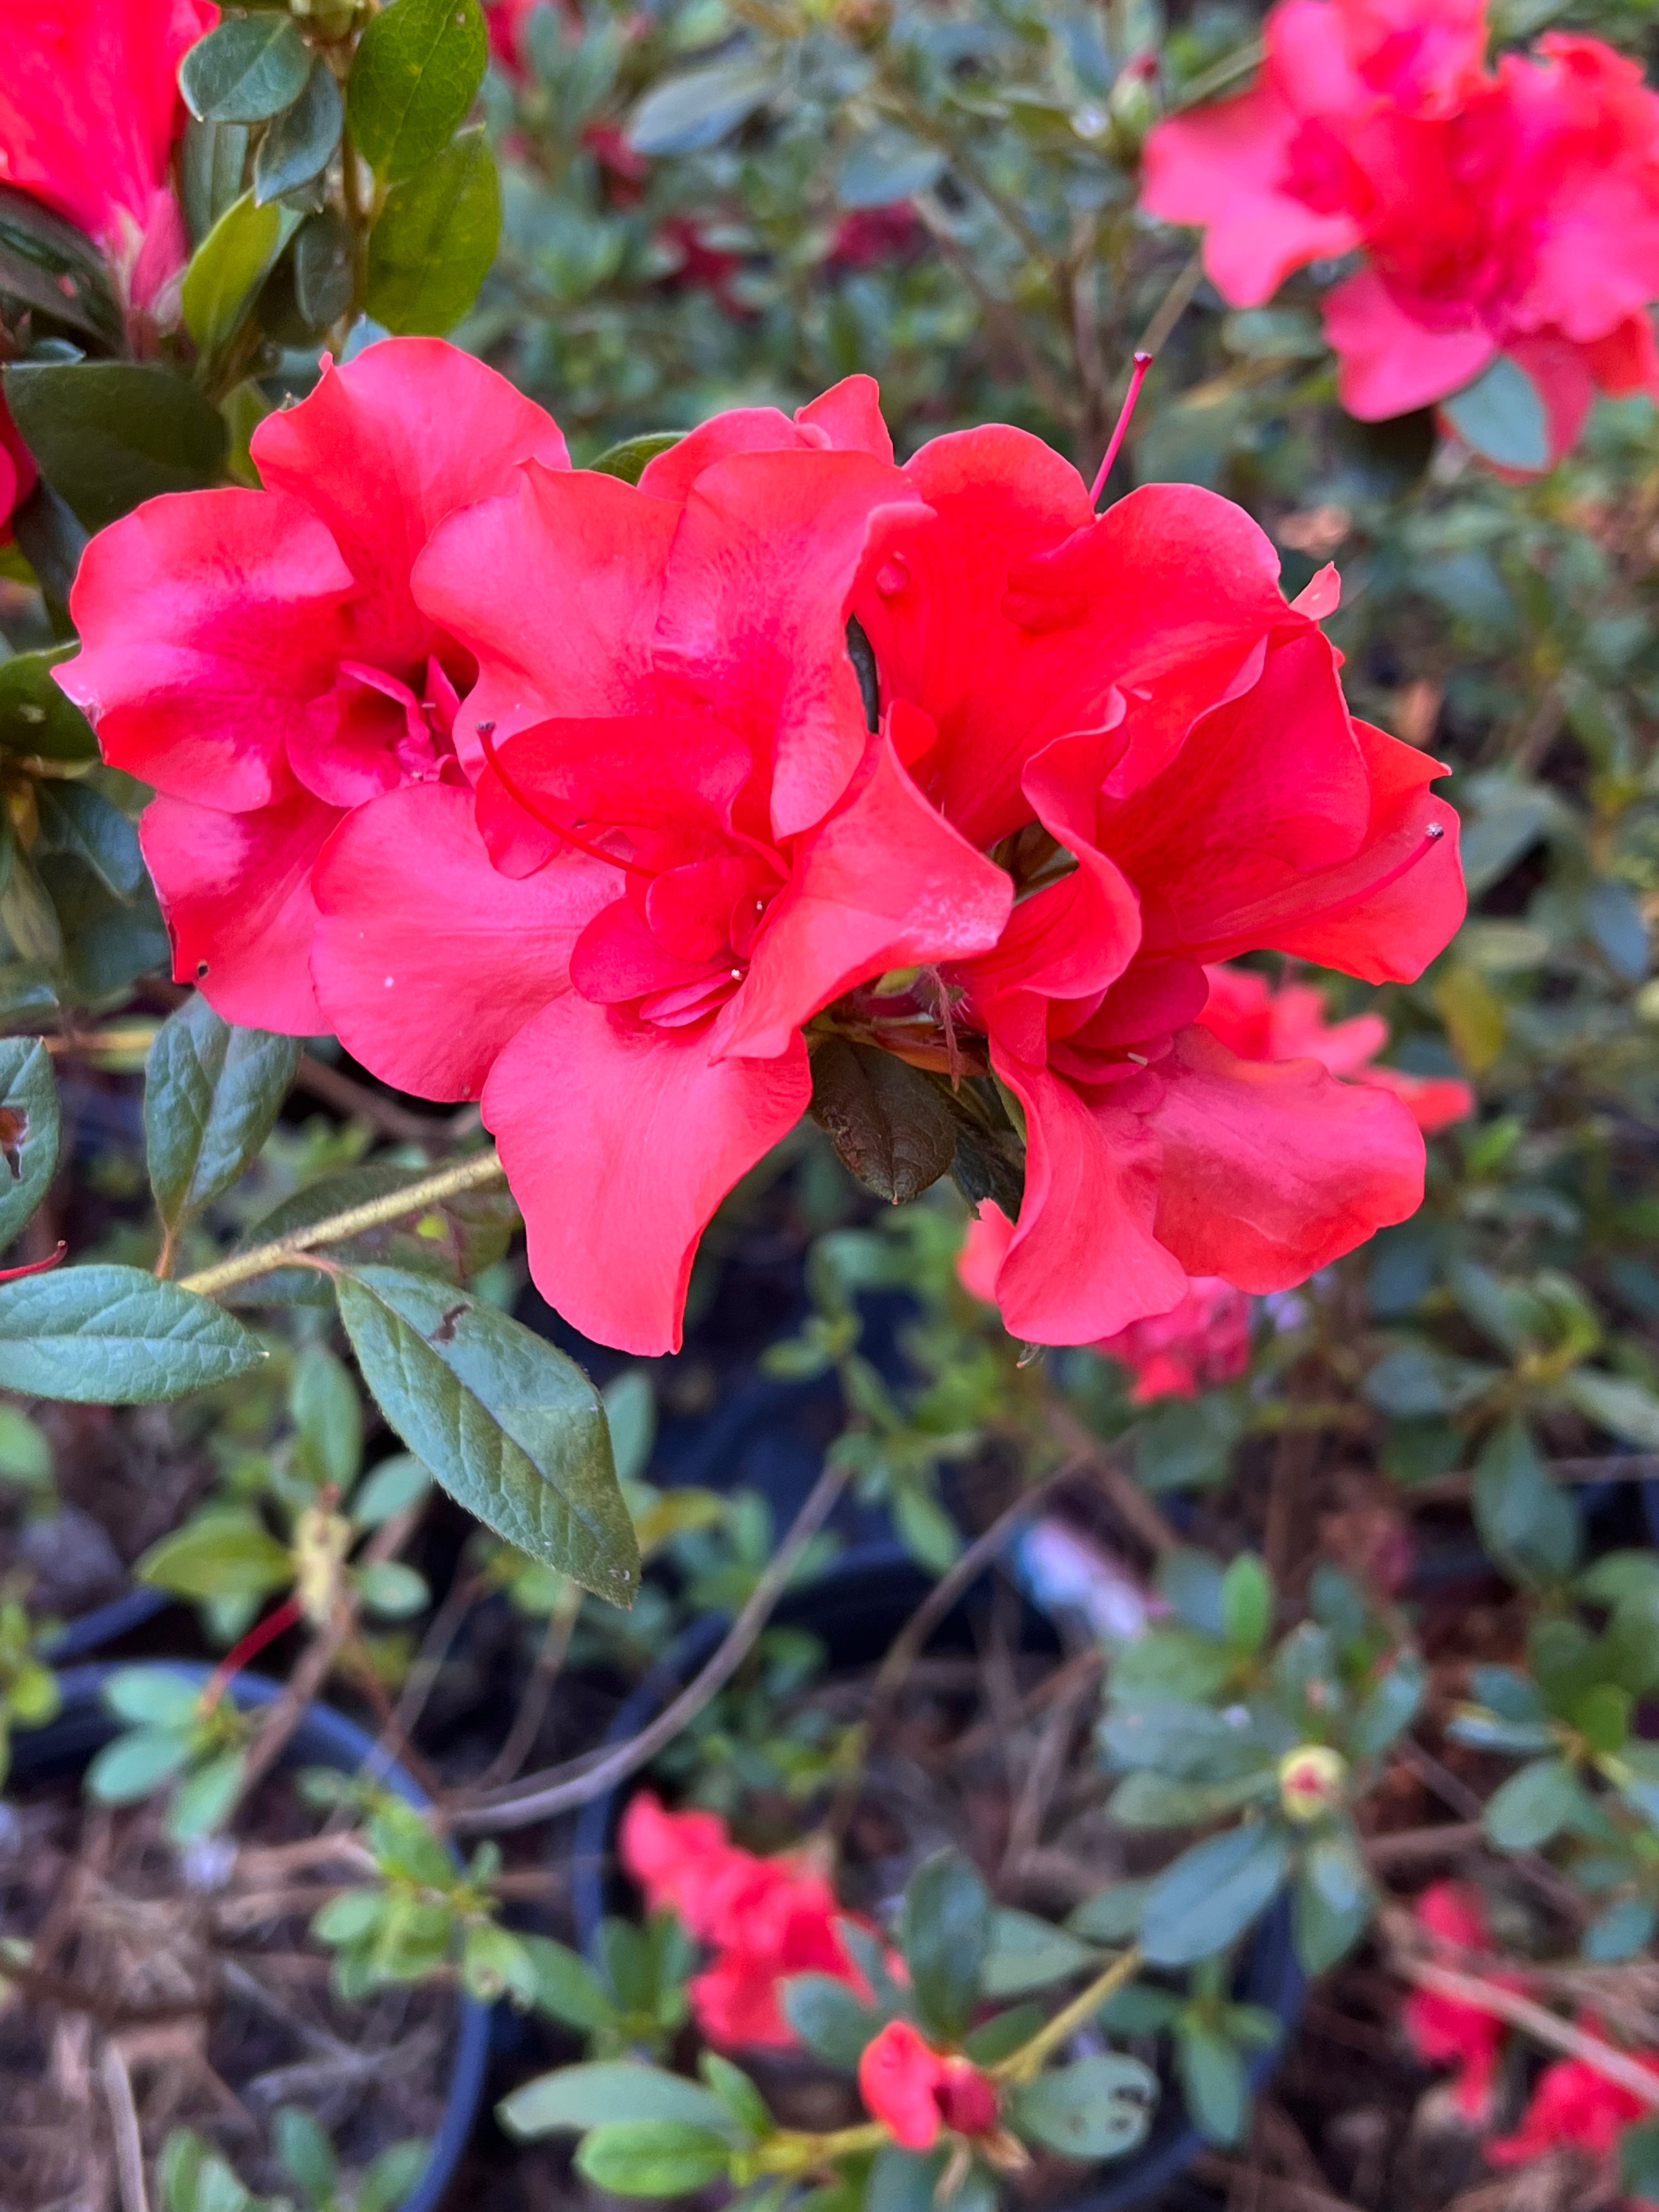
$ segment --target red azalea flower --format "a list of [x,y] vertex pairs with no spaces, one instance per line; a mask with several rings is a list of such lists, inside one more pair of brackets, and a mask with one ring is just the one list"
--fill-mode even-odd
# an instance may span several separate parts
[[0,179],[35,195],[94,237],[107,254],[133,306],[147,308],[188,258],[188,240],[167,179],[172,148],[185,119],[175,76],[183,53],[218,22],[220,9],[210,0],[12,0],[6,11],[3,71],[0,71]]
[[898,2144],[917,2151],[931,2148],[943,2129],[970,2136],[987,2134],[995,2128],[1000,2112],[996,2085],[965,2057],[934,2051],[908,2021],[890,2021],[865,2049],[857,2069],[860,2093],[870,2116],[884,2124]]
[[854,210],[841,216],[825,259],[833,267],[860,270],[909,258],[926,243],[927,232],[909,201],[884,206]]
[[[315,915],[312,873],[325,842],[348,808],[407,782],[466,786],[449,735],[458,695],[473,678],[471,658],[414,603],[410,572],[434,526],[457,508],[498,489],[526,456],[562,470],[567,451],[554,422],[483,363],[436,339],[393,338],[324,375],[306,402],[266,418],[251,442],[265,489],[226,489],[155,498],[99,534],[85,554],[70,599],[82,650],[54,674],[96,726],[106,759],[157,787],[142,823],[143,843],[173,937],[177,978],[196,981],[228,1020],[303,1036],[325,1028],[307,970]],[[574,927],[561,921],[553,933],[567,953]]]
[[[891,968],[990,949],[1012,898],[1009,879],[926,804],[903,767],[915,731],[899,709],[872,734],[844,639],[848,603],[882,509],[915,498],[873,440],[885,441],[869,380],[854,380],[789,421],[766,409],[722,417],[652,464],[636,490],[611,477],[526,467],[513,491],[459,516],[435,538],[416,573],[421,604],[477,655],[481,674],[454,732],[464,764],[477,769],[488,742],[501,766],[482,778],[477,829],[461,793],[408,787],[359,810],[332,840],[317,881],[323,918],[313,963],[321,1004],[350,1050],[388,1080],[426,1096],[478,1094],[526,1222],[532,1274],[555,1306],[587,1334],[646,1353],[677,1349],[689,1270],[701,1232],[725,1193],[800,1118],[811,1093],[804,1024],[854,983]],[[579,929],[567,959],[526,959],[525,932]]]
[[708,2039],[724,2045],[793,2046],[798,2040],[781,2010],[778,1985],[791,1975],[808,1972],[828,1973],[868,1997],[868,1984],[845,1951],[834,1923],[843,1916],[830,1885],[820,1875],[787,1857],[763,1859],[732,1844],[720,1817],[696,1810],[669,1814],[651,1792],[639,1792],[630,1802],[618,1832],[618,1855],[626,1871],[644,1889],[651,1910],[673,1909],[692,1935],[714,1949],[711,1964],[688,1984],[695,2018]]
[[1326,335],[1339,356],[1340,398],[1351,414],[1370,421],[1448,397],[1506,353],[1534,380],[1549,418],[1553,459],[1571,445],[1595,391],[1659,390],[1659,360],[1645,310],[1659,289],[1659,100],[1642,86],[1639,69],[1597,40],[1548,33],[1528,55],[1504,55],[1494,73],[1482,67],[1483,9],[1468,0],[1283,0],[1267,17],[1264,70],[1250,93],[1162,123],[1147,140],[1143,204],[1169,220],[1203,225],[1206,270],[1234,305],[1257,305],[1307,261],[1363,248],[1366,264],[1326,296]]
[[[1515,2133],[1487,2143],[1485,2153],[1491,2162],[1500,2166],[1522,2165],[1553,2149],[1568,2145],[1582,2148],[1601,2161],[1611,2159],[1623,2130],[1634,2122],[1651,2116],[1652,2106],[1579,2058],[1563,2058],[1548,2064],[1539,2077]],[[1586,2032],[1605,2041],[1605,2030],[1594,2016],[1581,2014],[1577,2024]],[[1637,2052],[1636,2062],[1659,2079],[1659,2059]]]
[[[1200,1390],[1233,1378],[1248,1366],[1250,1345],[1250,1302],[1249,1297],[1220,1278],[1190,1278],[1186,1295],[1168,1312],[1136,1322],[1091,1348],[1129,1367],[1135,1378],[1130,1401],[1141,1406],[1170,1396],[1194,1398]],[[994,1202],[987,1200],[971,1222],[957,1265],[958,1278],[971,1294],[994,1304],[997,1277],[1012,1237],[1013,1225]]]
[[1199,1019],[1242,1058],[1267,1060],[1316,1059],[1334,1075],[1390,1091],[1401,1101],[1426,1135],[1473,1115],[1476,1102],[1472,1087],[1460,1079],[1419,1077],[1402,1070],[1370,1065],[1388,1041],[1387,1025],[1380,1016],[1368,1012],[1334,1024],[1327,1022],[1322,995],[1314,986],[1291,983],[1273,989],[1265,978],[1251,971],[1223,965],[1208,968],[1209,995]]
[[[1395,1099],[1336,1081],[1316,1061],[1244,1061],[1200,1023],[1213,963],[1269,946],[1376,981],[1415,976],[1447,940],[1464,910],[1453,813],[1428,792],[1439,764],[1349,716],[1319,617],[1336,604],[1333,570],[1286,605],[1272,546],[1240,509],[1191,486],[1145,487],[1096,519],[1077,473],[1036,439],[1002,427],[935,440],[903,471],[930,512],[891,519],[853,603],[878,663],[882,698],[915,710],[911,774],[926,795],[1014,877],[1018,902],[996,951],[920,981],[910,1000],[854,997],[873,1034],[943,1069],[993,1070],[1024,1109],[1028,1144],[1024,1203],[994,1286],[1008,1328],[1030,1342],[1093,1344],[1179,1304],[1200,1275],[1257,1292],[1289,1287],[1420,1202],[1422,1139]],[[919,1023],[940,1003],[949,1007],[931,1040]]]
[[[1429,2063],[1455,2064],[1455,2101],[1464,2114],[1477,2123],[1489,2116],[1497,2065],[1505,2031],[1501,2019],[1477,2005],[1419,1988],[1407,1997],[1401,2014],[1405,2033],[1419,2057]],[[1480,1893],[1469,1886],[1448,1881],[1433,1884],[1415,1901],[1414,1916],[1433,1946],[1455,1966],[1468,1963],[1462,1954],[1487,1950],[1489,1938]],[[1514,1978],[1491,1976],[1498,1987],[1516,1988]]]

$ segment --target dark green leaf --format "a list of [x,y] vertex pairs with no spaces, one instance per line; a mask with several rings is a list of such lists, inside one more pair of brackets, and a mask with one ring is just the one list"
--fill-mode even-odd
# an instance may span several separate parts
[[158,365],[125,362],[12,364],[4,372],[4,394],[18,427],[45,476],[88,530],[98,530],[149,497],[210,484],[219,477],[228,442],[226,425],[210,399],[188,380]]
[[1149,1962],[1162,1965],[1185,1964],[1223,1949],[1249,1925],[1273,1899],[1284,1875],[1288,1860],[1287,1841],[1275,1826],[1255,1822],[1213,1836],[1190,1847],[1155,1880],[1146,1901],[1141,1925],[1141,1946]]
[[1544,403],[1535,385],[1514,361],[1500,354],[1475,381],[1442,403],[1443,410],[1464,441],[1480,455],[1501,466],[1521,471],[1543,471],[1550,458],[1549,427]]
[[302,91],[291,106],[274,121],[262,138],[254,164],[254,196],[257,204],[264,204],[308,183],[323,173],[339,144],[343,120],[343,106],[336,78],[325,60],[320,55],[313,60]]
[[1394,1743],[1414,1719],[1427,1690],[1426,1673],[1420,1657],[1413,1651],[1402,1652],[1368,1692],[1355,1713],[1348,1729],[1347,1749],[1354,1758],[1376,1758]]
[[496,2106],[497,2117],[509,2135],[521,2141],[561,2132],[580,2132],[605,2124],[669,2121],[718,2130],[726,2124],[724,2106],[708,2088],[665,2070],[630,2060],[594,2062],[558,2069],[522,2084]]
[[1581,1954],[1587,1960],[1598,1963],[1620,1962],[1646,1951],[1653,1941],[1659,1918],[1653,1902],[1638,1896],[1624,1896],[1605,1908],[1585,1929],[1581,1940]]
[[997,1997],[1021,1995],[1098,1965],[1099,1953],[1069,1932],[1028,1912],[1005,1908],[994,1911],[990,1946],[981,1970],[981,1987],[984,1995]]
[[689,2195],[726,2175],[731,2162],[731,2147],[720,2134],[676,2120],[645,2120],[605,2124],[584,2137],[574,2160],[575,2170],[597,2188],[621,2195],[651,2197]]
[[836,174],[836,196],[844,208],[856,209],[887,206],[910,200],[935,185],[946,167],[946,157],[939,149],[920,141],[896,126],[882,124],[852,141],[841,158]]
[[1293,1894],[1293,1932],[1297,1957],[1305,1972],[1311,1976],[1322,1973],[1347,1954],[1368,1926],[1376,1898],[1358,1844],[1351,1831],[1340,1828],[1316,1838],[1306,1848]]
[[39,1038],[0,1039],[0,1249],[9,1243],[19,1233],[45,1196],[56,1167],[59,1139],[59,1113],[57,1090],[49,1054]]
[[576,1952],[551,1938],[532,1935],[521,1937],[536,1976],[534,2002],[538,2008],[573,2028],[586,2033],[611,2025],[617,2017],[617,2008],[594,1971]]
[[1502,1784],[1485,1807],[1484,1823],[1488,1838],[1500,1850],[1516,1851],[1534,1850],[1552,1838],[1572,1818],[1580,1794],[1571,1768],[1559,1758],[1550,1757],[1530,1761]]
[[1638,2202],[1659,2199],[1659,2115],[1627,2127],[1619,2140],[1618,2175],[1625,2189]]
[[114,350],[125,342],[124,317],[111,286],[106,265],[86,235],[32,195],[9,185],[0,185],[0,295],[6,295]]
[[1272,1623],[1275,1594],[1273,1581],[1263,1562],[1253,1553],[1241,1553],[1231,1562],[1222,1580],[1223,1629],[1227,1642],[1235,1650],[1251,1656],[1261,1648]]
[[314,331],[325,330],[349,311],[354,291],[356,258],[351,234],[339,216],[329,209],[305,221],[295,241],[293,264],[295,305],[307,326]]
[[865,2005],[845,1983],[826,1974],[805,1973],[792,1977],[781,1984],[783,2014],[805,2045],[825,2063],[848,2073],[854,2069],[863,2050],[882,2024],[882,2016]]
[[70,857],[86,868],[112,896],[128,905],[140,894],[148,878],[135,823],[89,782],[41,780],[35,788],[40,832],[40,853]]
[[181,297],[185,324],[199,349],[210,358],[217,356],[239,330],[259,289],[272,270],[301,220],[298,211],[278,204],[260,205],[250,191],[228,207],[196,251],[184,276]]
[[1582,1535],[1577,1504],[1551,1477],[1522,1421],[1512,1418],[1496,1429],[1484,1445],[1476,1463],[1473,1488],[1473,1512],[1483,1542],[1500,1562],[1529,1579],[1556,1580],[1570,1575],[1577,1563]]
[[916,2010],[924,2025],[947,2039],[957,2039],[967,2025],[979,1991],[981,1969],[991,1941],[991,1903],[978,1872],[961,1853],[946,1850],[925,1861],[912,1875],[905,1889],[899,1932],[900,1948],[908,1968]]
[[[16,754],[68,763],[97,759],[97,741],[89,724],[50,673],[76,650],[69,645],[16,654],[0,664],[0,745]],[[36,793],[43,800],[51,787],[42,781]]]
[[956,1150],[957,1123],[947,1103],[927,1074],[880,1049],[833,1036],[820,1041],[811,1056],[812,1094],[810,1109],[849,1172],[875,1194],[893,1205],[915,1200],[949,1170]]
[[710,64],[668,77],[652,88],[636,105],[627,125],[628,142],[638,152],[652,156],[711,148],[769,99],[778,85],[775,63],[744,55]]
[[251,1372],[267,1357],[256,1338],[214,1304],[129,1266],[94,1265],[69,1268],[0,1286],[0,1387],[22,1395],[96,1404],[147,1402],[183,1396]]
[[1083,2160],[1120,2157],[1145,2136],[1158,2094],[1157,2077],[1141,2062],[1121,2053],[1097,2053],[1045,2072],[1017,2093],[1010,2116],[1018,2131],[1072,2159]]
[[188,109],[199,122],[255,124],[278,114],[297,98],[306,83],[311,58],[297,27],[285,13],[264,12],[245,17],[229,17],[190,49],[179,66],[179,86]]
[[1271,1765],[1280,1746],[1243,1712],[1223,1713],[1204,1705],[1156,1698],[1111,1706],[1100,1723],[1097,1738],[1111,1765],[1121,1770],[1148,1769],[1171,1778],[1208,1783],[1234,1779]]
[[1118,1881],[1079,1905],[1067,1916],[1066,1927],[1073,1932],[1091,1942],[1110,1944],[1129,1942],[1139,1928],[1151,1887],[1150,1879]]
[[191,241],[194,246],[203,241],[228,208],[243,194],[250,133],[246,125],[204,124],[191,119],[186,125],[182,142],[180,164],[183,199]]
[[204,998],[195,994],[171,1015],[157,1036],[147,1065],[144,1115],[149,1174],[162,1223],[173,1237],[201,1210],[233,1185],[257,1155],[276,1121],[297,1067],[300,1045],[291,1037],[234,1027],[222,1020]]
[[368,1267],[338,1279],[340,1310],[367,1382],[404,1442],[457,1498],[495,1533],[616,1604],[629,1605],[638,1584],[639,1558],[633,1525],[616,1483],[603,1405],[586,1375],[550,1345],[489,1306],[440,1283],[392,1268]]
[[1176,2065],[1188,2114],[1200,2134],[1209,2142],[1228,2147],[1243,2140],[1249,2115],[1249,2083],[1241,2054],[1231,2042],[1197,2019],[1183,2020],[1176,2039]]
[[760,2141],[773,2133],[775,2124],[769,2106],[750,2076],[714,2051],[705,2049],[699,2056],[699,2069],[709,2087],[720,2100],[732,2125],[751,2141]]
[[194,1600],[240,1596],[256,1598],[293,1582],[295,1568],[288,1547],[279,1542],[250,1511],[204,1512],[162,1538],[144,1553],[133,1569],[137,1580]]
[[64,941],[58,911],[32,861],[8,831],[0,854],[0,927],[11,951],[21,959],[49,969],[57,967],[64,957]]
[[[516,1210],[505,1189],[486,1189],[457,1194],[431,1209],[319,1249],[350,1262],[380,1261],[459,1284],[501,1257],[517,1219]],[[267,1243],[391,1194],[429,1176],[430,1170],[376,1163],[319,1178],[273,1209],[243,1235],[235,1249],[240,1251]],[[258,1279],[229,1295],[247,1304],[331,1304],[331,1294],[313,1270],[292,1266]]]
[[488,57],[488,36],[478,0],[394,0],[372,20],[360,40],[347,88],[349,122],[356,147],[384,184],[412,177],[447,148],[458,125],[464,120],[482,81]]
[[648,462],[680,442],[685,434],[682,430],[641,434],[611,446],[587,465],[592,471],[614,477],[636,486]]
[[369,315],[393,333],[442,335],[453,326],[469,309],[495,257],[501,222],[500,186],[489,143],[481,131],[469,131],[455,138],[415,176],[392,188],[369,236],[366,308]]

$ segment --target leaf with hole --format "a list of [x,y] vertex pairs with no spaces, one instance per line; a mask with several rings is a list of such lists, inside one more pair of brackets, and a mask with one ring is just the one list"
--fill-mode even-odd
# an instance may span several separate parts
[[496,1310],[441,1283],[389,1267],[366,1267],[337,1278],[340,1311],[365,1380],[395,1431],[453,1495],[498,1534],[613,1603],[629,1607],[638,1585],[640,1563],[634,1528],[617,1483],[603,1405],[586,1376],[554,1347]]
[[48,1189],[57,1164],[60,1128],[57,1087],[49,1055],[42,1041],[33,1038],[0,1039],[0,1249],[12,1242],[34,1212]]
[[1140,2062],[1122,2053],[1096,2053],[1046,2071],[1016,2093],[1008,2114],[1017,2131],[1067,2157],[1079,2160],[1116,2158],[1132,2149],[1145,2136],[1158,2096],[1157,2077]]

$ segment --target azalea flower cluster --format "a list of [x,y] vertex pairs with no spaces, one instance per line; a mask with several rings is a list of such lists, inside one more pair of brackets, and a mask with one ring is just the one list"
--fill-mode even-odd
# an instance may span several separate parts
[[1412,1113],[1386,1089],[1337,1079],[1316,1057],[1243,1057],[1203,1021],[1215,963],[1269,949],[1377,981],[1417,976],[1462,916],[1455,815],[1431,790],[1439,763],[1350,715],[1321,620],[1337,603],[1332,570],[1287,605],[1270,541],[1237,507],[1192,486],[1148,486],[1098,515],[1077,471],[1034,436],[1000,425],[942,436],[897,466],[871,380],[854,377],[797,412],[733,410],[653,459],[636,484],[572,467],[555,422],[482,363],[435,340],[373,345],[253,435],[261,483],[152,501],[92,542],[71,599],[82,651],[55,673],[96,726],[106,758],[155,787],[142,836],[173,935],[177,967],[229,1020],[302,1035],[329,1030],[387,1083],[431,1099],[478,1097],[526,1223],[532,1273],[549,1301],[588,1336],[643,1354],[676,1348],[692,1256],[717,1203],[808,1109],[814,1049],[829,1036],[894,1054],[945,1097],[1002,1101],[1024,1143],[1024,1196],[991,1285],[1010,1330],[1032,1342],[1091,1344],[1180,1304],[1198,1277],[1258,1293],[1287,1288],[1419,1203],[1424,1145]]
[[[1219,963],[1206,969],[1209,994],[1197,1019],[1241,1059],[1260,1060],[1314,1060],[1334,1075],[1392,1091],[1426,1135],[1474,1112],[1474,1092],[1461,1078],[1418,1076],[1401,1069],[1370,1064],[1387,1042],[1387,1025],[1380,1016],[1368,1012],[1334,1024],[1327,1021],[1322,994],[1310,984],[1286,982],[1275,990],[1265,977],[1251,970]],[[1130,1401],[1143,1406],[1171,1396],[1194,1398],[1201,1389],[1231,1379],[1245,1370],[1250,1353],[1251,1305],[1248,1297],[1221,1277],[1193,1277],[1184,1297],[1167,1311],[1135,1322],[1091,1347],[1127,1367],[1134,1376]],[[958,1262],[958,1277],[970,1294],[994,1302],[997,1274],[1012,1237],[1013,1224],[989,1200],[971,1224]]]
[[[1582,2057],[1554,2059],[1540,2072],[1515,2130],[1485,2143],[1486,2159],[1499,2167],[1523,2166],[1550,2152],[1571,2147],[1587,2154],[1605,2168],[1612,2163],[1625,2130],[1650,2115],[1651,2107],[1626,2086],[1613,2080]],[[1407,2001],[1402,2021],[1408,2040],[1424,2060],[1455,2066],[1453,2099],[1463,2116],[1477,2126],[1490,2124],[1505,2025],[1497,2015],[1472,2002],[1419,1989]],[[1433,1948],[1465,1970],[1472,1955],[1486,1980],[1498,1990],[1520,1990],[1524,1986],[1514,1975],[1487,1966],[1479,1955],[1491,1951],[1491,1938],[1480,1893],[1468,1885],[1444,1881],[1431,1886],[1416,1902],[1415,1919]],[[1602,2024],[1592,2015],[1582,2014],[1576,2025],[1595,2040],[1606,2042]],[[1659,2057],[1637,2053],[1637,2063],[1659,2078]],[[1631,2198],[1630,2205],[1644,2209],[1647,2200]]]
[[[0,182],[26,193],[85,232],[108,261],[118,293],[131,310],[161,325],[176,319],[176,280],[188,257],[188,240],[169,175],[172,149],[185,119],[175,76],[184,53],[217,24],[221,11],[212,0],[13,0],[5,11],[5,66],[0,72]],[[0,400],[0,533],[37,478],[34,464]]]
[[799,2040],[781,2011],[780,1984],[789,1976],[807,1972],[830,1976],[868,2000],[870,1988],[842,1943],[836,1923],[846,1918],[826,1878],[795,1856],[760,1857],[732,1844],[720,1816],[694,1810],[670,1814],[653,1793],[642,1790],[630,1800],[619,1828],[620,1864],[643,1891],[651,1911],[673,1910],[692,1937],[711,1948],[712,1961],[687,1984],[694,2019],[707,2040],[724,2047],[793,2048]]
[[1553,458],[1571,446],[1595,392],[1659,392],[1659,359],[1646,309],[1659,293],[1659,99],[1644,88],[1639,68],[1592,36],[1553,32],[1489,65],[1485,0],[1279,0],[1265,18],[1263,67],[1251,91],[1161,123],[1146,143],[1143,205],[1161,218],[1203,226],[1205,270],[1229,302],[1248,307],[1268,300],[1293,270],[1360,251],[1364,262],[1324,295],[1323,313],[1344,407],[1363,420],[1389,417],[1453,395],[1504,355],[1531,379],[1544,403]]

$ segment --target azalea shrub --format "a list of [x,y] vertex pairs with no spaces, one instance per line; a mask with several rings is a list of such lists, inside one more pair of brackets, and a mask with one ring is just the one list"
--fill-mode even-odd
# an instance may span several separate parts
[[[29,1557],[74,1471],[73,1407],[191,1473],[115,1565],[182,1603],[203,1680],[123,1665],[85,1787],[198,1868],[246,1831],[274,1741],[228,1688],[255,1662],[362,1705],[432,1788],[429,1815],[358,1777],[307,1787],[354,1873],[310,1923],[343,2003],[414,1985],[507,2002],[562,2044],[500,2108],[515,2144],[562,2143],[594,2190],[969,2212],[1071,2188],[1173,2127],[1210,2180],[1398,2202],[1408,2138],[1455,2137],[1463,2182],[1659,2201],[1659,1401],[1655,561],[1659,558],[1659,99],[1645,9],[1440,0],[1280,0],[1269,9],[573,0],[18,0],[0,90],[0,1464],[18,1560],[0,1593],[0,1747],[52,1719],[61,1694]],[[916,1808],[877,1886],[853,1835],[941,1623],[970,1623],[998,1706],[1014,1589],[1021,1717],[1055,1717],[949,1851]],[[1323,1977],[1307,2037],[1350,1996],[1415,2086],[1389,2165],[1320,2142],[1294,2016]],[[875,1530],[933,1586],[882,1654],[848,1667],[787,1610],[851,1536]],[[617,1881],[575,1932],[494,1838],[577,1814],[552,1859],[611,1850]],[[727,1416],[746,1395],[811,1439],[799,1492],[734,1486]],[[143,2148],[167,2204],[253,2200],[213,2148],[182,2130]],[[513,1700],[458,1766],[431,1709],[502,1650]],[[321,2205],[338,2178],[299,2118],[274,2154]],[[774,1255],[757,1317],[731,1287],[750,1245]],[[397,2158],[360,2186],[388,2206],[410,2183]]]

